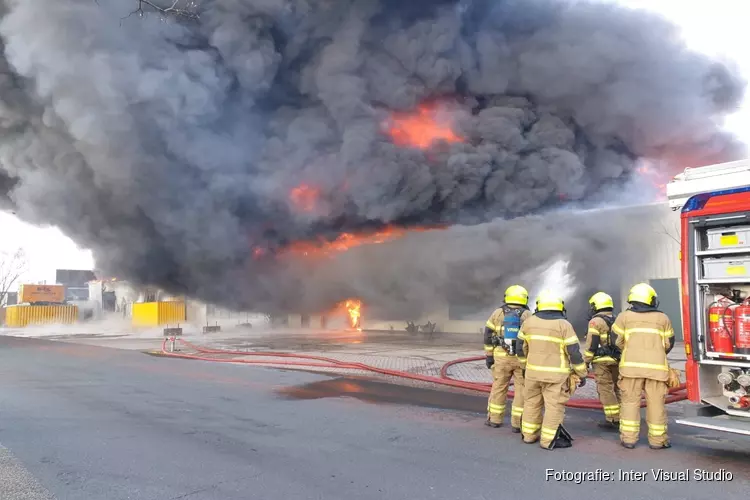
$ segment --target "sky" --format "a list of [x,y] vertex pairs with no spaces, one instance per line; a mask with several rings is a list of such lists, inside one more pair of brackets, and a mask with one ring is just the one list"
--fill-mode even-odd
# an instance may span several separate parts
[[[746,0],[713,0],[709,2],[694,0],[611,0],[615,3],[633,8],[649,10],[662,14],[682,29],[684,40],[691,49],[719,57],[731,59],[744,75],[750,81],[750,55],[745,48],[750,44],[750,33],[747,29],[747,21],[750,17],[750,3]],[[750,144],[750,95],[746,98],[742,110],[725,120],[725,127],[745,142]]]
[[[602,0],[635,8],[651,10],[660,13],[681,27],[686,44],[692,49],[715,56],[729,58],[735,62],[748,80],[750,80],[750,55],[745,48],[750,46],[750,30],[746,30],[746,21],[750,16],[750,0],[714,0],[708,2],[677,0]],[[55,283],[55,269],[92,269],[95,263],[91,251],[79,247],[55,227],[37,227],[26,224],[11,214],[0,212],[0,234],[7,237],[0,239],[0,252],[11,252],[20,246],[24,249],[31,264],[29,272],[23,277],[23,282],[30,283],[46,282]],[[750,144],[750,96],[742,109],[725,121],[725,127]]]

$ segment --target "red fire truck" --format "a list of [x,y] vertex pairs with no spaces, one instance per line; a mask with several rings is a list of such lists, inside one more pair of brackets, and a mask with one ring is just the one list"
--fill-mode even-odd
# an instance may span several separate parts
[[735,162],[685,170],[667,185],[667,194],[672,210],[681,210],[681,281],[683,326],[686,356],[687,397],[694,403],[677,423],[738,434],[750,435],[750,160]]

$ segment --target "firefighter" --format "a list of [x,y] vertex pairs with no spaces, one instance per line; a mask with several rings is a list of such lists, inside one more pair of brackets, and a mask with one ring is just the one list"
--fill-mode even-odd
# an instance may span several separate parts
[[611,296],[603,292],[598,292],[589,299],[590,313],[584,359],[586,363],[591,365],[596,378],[598,396],[603,408],[605,420],[599,424],[600,427],[611,430],[617,430],[619,426],[620,405],[617,384],[619,372],[618,366],[619,352],[615,346],[614,337],[610,332],[615,319],[613,314],[614,304]]
[[520,285],[514,285],[507,288],[504,295],[504,304],[493,312],[485,325],[484,334],[484,348],[486,359],[486,366],[492,370],[493,382],[488,402],[486,425],[497,428],[502,425],[506,407],[508,388],[512,377],[514,385],[514,397],[511,410],[511,425],[513,433],[520,433],[521,419],[523,408],[523,391],[524,387],[521,367],[518,361],[515,350],[515,340],[522,324],[531,314],[528,308],[528,291]]
[[561,297],[548,291],[542,291],[537,299],[535,314],[525,321],[517,340],[520,363],[525,368],[524,379],[524,404],[522,428],[523,441],[530,444],[539,441],[542,448],[550,450],[554,448],[566,448],[572,445],[570,437],[562,426],[565,412],[565,406],[576,387],[585,385],[586,381],[587,369],[581,353],[578,339],[571,324],[566,319],[564,303]]
[[655,449],[671,448],[667,433],[667,418],[665,399],[668,389],[669,367],[667,355],[674,346],[675,340],[671,322],[667,315],[658,310],[658,299],[655,290],[646,283],[639,283],[631,288],[627,300],[631,307],[617,316],[612,331],[616,336],[616,346],[622,352],[619,368],[620,379],[618,383],[621,393],[620,439],[623,447],[630,449],[634,448],[639,438],[641,416],[640,411],[641,394],[645,391],[646,403],[646,420],[648,427],[648,440],[650,448]]

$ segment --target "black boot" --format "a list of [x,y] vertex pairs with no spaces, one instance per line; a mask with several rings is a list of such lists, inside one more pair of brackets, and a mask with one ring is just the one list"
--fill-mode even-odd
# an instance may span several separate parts
[[494,423],[489,420],[485,420],[485,425],[493,428],[498,428],[502,426],[502,423]]
[[621,444],[624,448],[629,449],[633,449],[635,448],[635,444],[631,443],[626,443],[621,441]]
[[660,446],[649,445],[649,448],[653,450],[666,449],[671,448],[671,443],[667,442]]
[[605,422],[600,422],[597,424],[599,428],[612,431],[619,430],[619,423],[617,423],[609,421],[603,421]]
[[516,427],[512,427],[512,433],[517,433],[515,434],[521,433],[521,429]]
[[568,448],[572,447],[573,438],[562,425],[559,425],[556,434],[549,447],[544,449],[550,450]]

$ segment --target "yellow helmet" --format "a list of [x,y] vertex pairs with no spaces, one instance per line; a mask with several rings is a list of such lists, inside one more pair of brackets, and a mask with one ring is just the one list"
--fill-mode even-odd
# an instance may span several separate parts
[[528,304],[528,291],[523,287],[519,285],[512,285],[505,290],[504,300],[506,304],[511,304],[525,306]]
[[593,312],[597,311],[610,308],[614,308],[613,300],[611,296],[603,292],[597,292],[589,299],[589,303]]
[[637,302],[652,306],[656,306],[657,300],[657,293],[651,286],[645,283],[640,283],[635,285],[631,288],[627,299],[628,303]]
[[547,290],[543,290],[538,296],[536,300],[536,307],[537,311],[558,311],[562,312],[565,308],[563,299],[559,295]]

